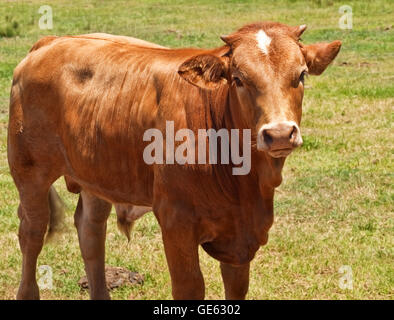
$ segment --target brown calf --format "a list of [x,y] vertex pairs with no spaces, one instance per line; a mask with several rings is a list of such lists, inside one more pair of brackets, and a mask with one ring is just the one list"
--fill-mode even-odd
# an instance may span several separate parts
[[[282,182],[281,171],[287,155],[302,142],[300,127],[305,74],[321,74],[339,52],[341,42],[304,45],[298,41],[306,26],[292,27],[277,23],[266,22],[248,25],[228,36],[222,36],[225,45],[212,50],[196,49],[169,49],[137,40],[128,40],[107,35],[91,35],[44,38],[37,43],[28,55],[15,69],[11,93],[8,141],[8,156],[11,173],[19,192],[20,204],[18,211],[20,219],[19,239],[23,257],[22,278],[17,297],[21,299],[40,298],[35,276],[37,258],[41,250],[50,215],[48,193],[54,181],[64,175],[70,189],[81,193],[75,217],[92,299],[110,298],[105,285],[104,264],[104,250],[106,223],[112,203],[117,204],[119,211],[133,205],[151,207],[160,225],[172,283],[172,292],[175,299],[204,299],[204,281],[199,267],[198,246],[202,246],[207,253],[220,261],[226,299],[244,299],[248,289],[250,263],[259,247],[267,242],[269,230],[273,222],[273,207],[274,189]],[[186,128],[197,135],[199,129],[231,129],[250,130],[252,139],[247,147],[251,148],[250,171],[243,175],[233,175],[234,163],[209,164],[146,163],[142,157],[148,142],[142,140],[146,130],[153,128],[165,132],[167,121],[173,121],[175,130]],[[193,144],[196,154],[203,149]]]

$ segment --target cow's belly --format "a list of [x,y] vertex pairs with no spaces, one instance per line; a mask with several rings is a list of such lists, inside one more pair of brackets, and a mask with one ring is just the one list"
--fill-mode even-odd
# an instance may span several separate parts
[[86,145],[79,145],[75,147],[70,146],[65,148],[66,152],[67,171],[66,175],[83,189],[92,193],[113,203],[121,203],[137,205],[152,206],[153,174],[153,168],[144,163],[142,156],[137,148],[128,151],[124,146],[115,143],[111,146],[103,141],[102,143],[91,148],[90,152],[86,150]]
[[78,193],[81,190],[85,190],[95,195],[112,203],[117,203],[141,206],[152,206],[152,200],[151,187],[149,188],[149,183],[142,179],[138,179],[132,184],[120,184],[115,186],[112,182],[105,178],[98,176],[91,180],[80,178],[77,173],[73,175],[66,175],[68,181],[72,181],[70,184],[69,191]]
[[119,122],[102,120],[101,123],[86,127],[86,124],[82,123],[84,118],[78,118],[79,126],[75,122],[72,128],[63,130],[63,142],[64,156],[67,170],[66,175],[70,177],[84,189],[88,190],[98,196],[114,203],[123,203],[152,206],[153,174],[153,167],[145,163],[143,159],[144,146],[142,141],[143,129],[127,131]]

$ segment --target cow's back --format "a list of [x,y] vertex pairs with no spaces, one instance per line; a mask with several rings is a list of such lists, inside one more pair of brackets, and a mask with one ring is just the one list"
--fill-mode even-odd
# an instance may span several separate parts
[[166,47],[153,43],[147,41],[132,37],[124,36],[113,35],[104,33],[92,33],[90,34],[85,34],[80,37],[90,38],[103,39],[119,42],[124,43],[125,43],[137,46],[149,48],[157,48],[166,49]]
[[[41,137],[36,139],[35,144],[42,144],[49,136],[58,138],[56,142],[64,155],[63,174],[72,176],[78,183],[113,202],[132,202],[138,204],[151,205],[153,173],[153,168],[145,164],[142,157],[144,146],[142,139],[145,130],[156,126],[159,98],[163,88],[158,82],[172,65],[166,53],[160,52],[168,49],[136,39],[99,34],[76,37],[57,37],[43,38],[35,44],[29,54],[17,67],[14,74],[13,96],[19,97],[23,111],[23,126],[31,131],[33,136]],[[174,61],[172,68],[179,63]]]

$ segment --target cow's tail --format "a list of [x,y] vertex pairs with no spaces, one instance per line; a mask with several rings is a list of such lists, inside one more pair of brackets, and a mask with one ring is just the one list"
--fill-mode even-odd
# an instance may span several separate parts
[[117,225],[120,231],[127,237],[128,241],[130,241],[130,234],[135,221],[136,220],[141,217],[146,213],[152,211],[152,207],[139,206],[125,205],[119,204],[115,204],[115,207],[117,215]]
[[127,217],[127,213],[125,211],[119,212],[117,210],[117,225],[119,230],[127,237],[128,241],[130,241],[130,236],[132,228],[134,224],[134,221],[128,221]]
[[64,227],[65,211],[65,207],[64,203],[58,194],[54,186],[51,186],[48,197],[49,202],[50,216],[49,223],[45,240],[46,242],[52,239],[55,234],[61,231]]

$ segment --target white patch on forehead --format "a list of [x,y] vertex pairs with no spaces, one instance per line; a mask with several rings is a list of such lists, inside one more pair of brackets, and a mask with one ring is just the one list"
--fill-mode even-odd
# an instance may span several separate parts
[[263,30],[259,30],[257,34],[256,35],[258,46],[264,54],[268,54],[268,48],[271,42],[271,38],[267,36],[267,35]]

